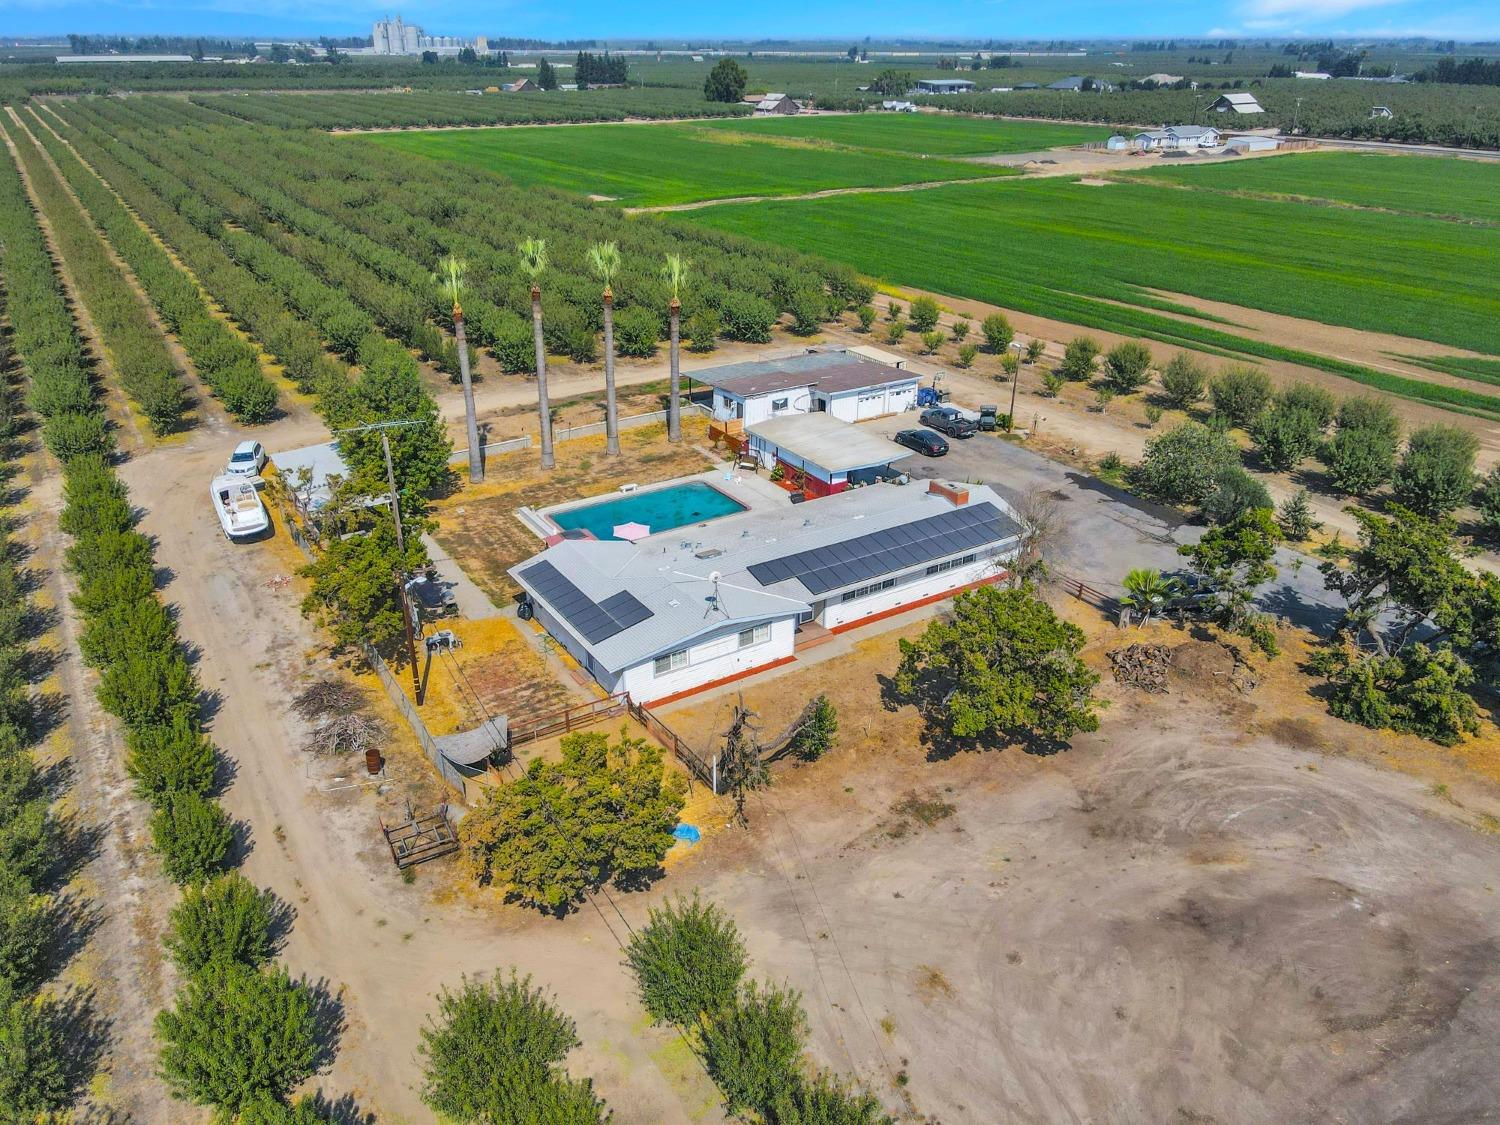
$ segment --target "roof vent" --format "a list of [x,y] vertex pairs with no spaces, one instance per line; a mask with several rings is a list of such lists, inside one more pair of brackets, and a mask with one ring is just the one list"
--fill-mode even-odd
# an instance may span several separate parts
[[674,598],[668,601],[668,606],[675,608],[680,607],[681,602]]
[[716,558],[724,554],[723,549],[716,547],[710,547],[695,552],[695,557],[701,560]]

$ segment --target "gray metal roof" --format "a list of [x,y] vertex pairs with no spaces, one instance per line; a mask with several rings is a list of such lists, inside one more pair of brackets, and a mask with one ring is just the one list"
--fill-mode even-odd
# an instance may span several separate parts
[[824,393],[838,393],[917,381],[919,376],[884,363],[842,351],[809,353],[781,359],[736,363],[694,372],[693,377],[736,397],[743,398],[811,386]]
[[747,427],[748,432],[805,462],[809,462],[830,472],[841,472],[887,464],[911,455],[909,450],[871,431],[840,420],[824,412],[779,416]]
[[[637,542],[579,540],[562,542],[509,571],[532,598],[564,616],[540,590],[534,569],[544,561],[596,605],[626,591],[651,615],[587,647],[601,666],[617,671],[689,645],[695,638],[735,624],[746,625],[809,611],[811,600],[865,584],[868,568],[878,563],[888,575],[975,550],[975,535],[956,526],[936,536],[904,531],[911,525],[963,509],[917,485],[878,484],[797,505],[750,511],[695,527],[660,532]],[[1009,505],[987,486],[969,486],[968,506],[976,512],[958,522],[986,527],[984,542],[998,544],[1020,539],[1021,527]],[[875,560],[839,570],[820,565],[816,591],[795,573],[768,571],[761,564],[862,540],[857,556]],[[930,544],[919,563],[906,548],[918,538]],[[867,537],[902,528],[894,538],[871,543]]]

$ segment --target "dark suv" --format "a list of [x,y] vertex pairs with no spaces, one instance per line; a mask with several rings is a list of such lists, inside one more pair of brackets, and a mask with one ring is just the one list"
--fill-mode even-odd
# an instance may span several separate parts
[[920,416],[920,421],[923,425],[955,438],[968,438],[977,431],[977,423],[965,417],[955,408],[946,405],[925,410]]

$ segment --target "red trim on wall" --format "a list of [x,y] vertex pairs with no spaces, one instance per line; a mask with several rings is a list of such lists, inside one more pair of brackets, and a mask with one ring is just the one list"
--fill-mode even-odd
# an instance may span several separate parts
[[1006,571],[951,590],[936,594],[849,622],[831,628],[830,632],[837,634],[841,633],[947,599],[982,586],[996,583],[1004,580],[1010,576]]
[[711,689],[729,684],[757,674],[783,666],[794,661],[795,656],[786,656],[759,666],[753,667],[734,674],[711,681],[647,702],[644,706],[649,709],[673,703]]

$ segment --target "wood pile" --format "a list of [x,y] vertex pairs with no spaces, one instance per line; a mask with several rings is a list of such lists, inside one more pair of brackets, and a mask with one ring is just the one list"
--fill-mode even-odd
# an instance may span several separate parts
[[1116,682],[1139,688],[1151,694],[1167,693],[1167,674],[1172,662],[1171,650],[1166,645],[1134,643],[1123,649],[1111,651],[1107,655],[1111,663]]

